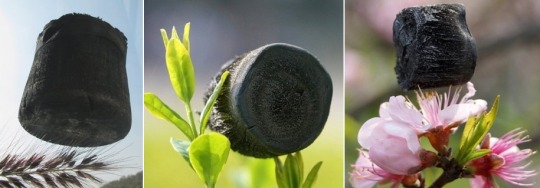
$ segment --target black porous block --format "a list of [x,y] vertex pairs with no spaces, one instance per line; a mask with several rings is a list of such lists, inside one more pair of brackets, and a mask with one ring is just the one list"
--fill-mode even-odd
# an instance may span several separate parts
[[227,136],[231,142],[231,148],[242,154],[259,158],[267,158],[295,152],[307,147],[316,139],[323,129],[328,116],[332,97],[332,82],[329,75],[314,56],[305,50],[295,46],[280,43],[266,45],[241,56],[226,64],[216,76],[209,88],[204,101],[207,101],[225,69],[231,73],[226,81],[213,109],[209,124],[210,128]]
[[111,144],[124,138],[129,132],[131,125],[131,114],[127,76],[125,67],[126,61],[127,40],[122,32],[98,18],[83,14],[67,14],[47,24],[39,35],[33,64],[25,88],[19,111],[19,121],[26,131],[43,140],[53,143],[72,146],[89,147]]
[[475,40],[471,35],[466,23],[465,12],[464,6],[460,4],[440,4],[436,5],[413,7],[403,9],[396,17],[393,27],[393,40],[395,44],[397,56],[397,63],[395,69],[397,76],[399,86],[404,90],[441,87],[464,84],[472,78],[476,64],[477,54]]

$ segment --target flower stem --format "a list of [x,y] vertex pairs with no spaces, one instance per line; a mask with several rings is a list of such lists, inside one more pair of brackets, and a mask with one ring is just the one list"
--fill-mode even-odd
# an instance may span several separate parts
[[443,169],[443,172],[430,187],[431,188],[441,188],[445,185],[459,178],[468,177],[472,175],[460,165],[458,163],[455,159],[451,157],[451,149],[448,149],[446,153],[440,157],[440,158],[436,165],[438,167]]
[[197,131],[197,129],[194,121],[192,109],[190,103],[191,102],[187,102],[186,104],[185,102],[186,111],[188,116],[188,120],[189,119],[193,134],[195,137],[196,139],[199,135]]

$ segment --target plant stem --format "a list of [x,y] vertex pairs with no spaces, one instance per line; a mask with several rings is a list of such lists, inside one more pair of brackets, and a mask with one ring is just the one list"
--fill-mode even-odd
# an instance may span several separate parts
[[459,178],[465,177],[469,177],[471,173],[466,170],[460,165],[458,163],[455,159],[451,157],[451,151],[448,151],[446,155],[448,156],[441,156],[436,166],[443,169],[444,171],[430,187],[431,188],[440,188],[449,183]]
[[197,129],[193,118],[193,114],[192,109],[190,103],[191,102],[187,102],[185,105],[187,114],[188,116],[194,137],[197,138],[199,135],[197,131]]

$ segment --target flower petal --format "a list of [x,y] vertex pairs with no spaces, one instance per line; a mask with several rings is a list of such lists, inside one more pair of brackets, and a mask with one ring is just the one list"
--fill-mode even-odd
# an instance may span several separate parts
[[473,176],[475,177],[470,179],[471,188],[491,188],[491,187],[486,177],[482,176]]
[[391,119],[391,116],[389,115],[388,108],[389,103],[387,102],[385,102],[381,104],[379,110],[379,116],[382,118],[387,119]]
[[390,97],[388,107],[388,113],[392,120],[402,122],[423,131],[426,127],[423,124],[424,117],[413,104],[406,100],[406,98],[400,95],[401,96],[394,96]]
[[[350,181],[352,186],[355,188],[371,188],[375,186],[378,182],[378,180],[373,180],[369,178],[363,178],[351,176],[351,177]],[[374,174],[373,176],[375,176]]]
[[415,152],[420,150],[421,148],[418,137],[417,132],[412,128],[406,125],[398,123],[399,122],[388,122],[383,125],[383,127],[385,132],[389,135],[391,135],[399,138],[404,139],[407,144],[408,149]]
[[372,162],[369,158],[368,152],[361,150],[359,152],[359,157],[354,165],[353,164],[354,169],[350,177],[350,181],[352,186],[356,188],[369,188],[373,187],[377,183],[389,182],[393,182],[393,184],[399,184],[402,178],[402,176],[393,175],[383,170]]
[[360,129],[357,137],[358,141],[362,148],[369,149],[371,146],[373,141],[372,137],[377,136],[375,132],[374,134],[373,131],[377,126],[381,126],[385,121],[384,119],[377,117],[370,119],[363,124]]
[[469,98],[473,97],[475,95],[476,91],[475,87],[474,89],[474,84],[471,82],[466,83],[468,92],[462,99],[460,103],[463,103],[469,100]]
[[477,115],[483,112],[487,109],[487,101],[480,99],[475,100],[470,100],[466,102],[468,103],[454,104],[450,105],[442,110],[440,112],[438,115],[440,123],[444,125],[448,125],[452,123],[457,122],[464,123],[469,118]]
[[421,166],[421,161],[419,158],[419,152],[421,149],[416,132],[413,128],[399,122],[392,121],[390,122],[386,122],[381,126],[376,127],[372,132],[378,136],[372,137],[372,144],[369,150],[369,156],[372,162],[384,170],[392,174],[403,175],[409,174],[411,170]]

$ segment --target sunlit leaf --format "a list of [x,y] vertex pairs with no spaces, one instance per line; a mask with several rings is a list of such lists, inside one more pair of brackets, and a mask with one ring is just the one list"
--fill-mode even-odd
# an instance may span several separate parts
[[229,73],[230,72],[226,71],[221,75],[221,78],[219,82],[214,89],[213,93],[212,94],[208,100],[201,114],[200,119],[201,124],[200,129],[201,134],[203,134],[207,126],[208,120],[210,116],[211,112],[217,98],[221,92],[222,88],[223,85],[229,74]]
[[487,150],[477,150],[477,147],[482,141],[489,131],[492,126],[498,110],[499,100],[499,96],[497,96],[489,112],[481,114],[479,118],[472,117],[468,120],[465,126],[461,140],[459,149],[455,158],[458,162],[458,164],[463,165],[469,161],[483,156],[490,152]]
[[165,49],[167,48],[168,41],[169,41],[166,30],[164,29],[160,29],[160,30],[162,37]]
[[184,30],[183,37],[183,41],[182,41],[188,52],[190,52],[190,45],[189,38],[190,28],[190,24],[189,22],[185,25]]
[[299,175],[299,177],[298,175],[300,181],[301,183],[304,176],[304,172],[303,170],[304,168],[303,159],[301,153],[302,152],[296,152],[295,155],[295,157],[297,161],[297,166],[299,167],[297,167]]
[[[498,95],[495,100],[490,111],[486,114],[485,118],[486,124],[486,128],[484,129],[489,130],[491,128],[496,117],[498,111],[499,103],[500,96]],[[487,135],[487,130],[486,133]]]
[[170,141],[171,145],[172,145],[174,150],[181,154],[181,155],[190,165],[191,168],[191,162],[190,164],[188,149],[190,145],[191,142],[184,140],[173,138],[171,138]]
[[467,121],[464,127],[464,128],[460,142],[460,146],[459,147],[460,149],[465,147],[464,145],[466,144],[469,139],[469,138],[472,134],[472,131],[476,123],[476,117],[470,117]]
[[316,180],[317,178],[318,172],[322,164],[322,161],[320,161],[311,169],[302,186],[302,188],[311,188]]
[[195,87],[195,81],[194,70],[189,53],[182,43],[173,35],[173,37],[168,43],[166,51],[166,62],[168,71],[172,86],[179,99],[185,103],[189,103],[193,95]]
[[284,176],[286,179],[287,183],[290,188],[300,187],[302,182],[303,177],[300,176],[300,172],[297,158],[293,155],[292,154],[288,154],[284,164]]
[[274,157],[275,165],[276,182],[277,182],[279,188],[287,188],[288,186],[287,182],[288,182],[286,177],[284,175],[284,170],[283,165],[278,157]]
[[214,187],[218,177],[223,167],[227,160],[230,147],[230,143],[226,136],[218,133],[213,132],[201,135],[194,140],[191,144],[189,148],[189,158],[192,165],[201,180],[203,180],[208,187]]
[[481,150],[477,150],[471,153],[466,160],[466,161],[470,161],[476,159],[477,159],[486,155],[490,153],[492,151],[489,149],[479,149]]
[[171,123],[177,127],[181,131],[192,141],[195,137],[195,136],[190,127],[190,125],[168,106],[159,99],[155,94],[151,93],[144,93],[144,105],[152,114],[158,118],[163,119]]
[[180,40],[180,37],[179,39],[178,34],[174,26],[173,27],[171,33],[171,39],[176,39]]

